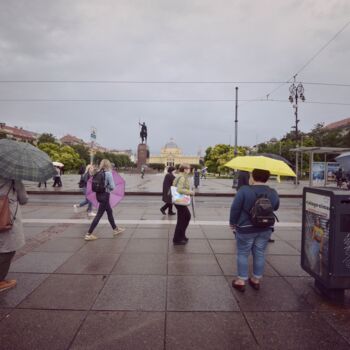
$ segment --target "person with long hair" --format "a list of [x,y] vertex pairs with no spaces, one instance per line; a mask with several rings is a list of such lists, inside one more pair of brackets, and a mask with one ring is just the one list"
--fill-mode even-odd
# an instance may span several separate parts
[[112,192],[115,187],[112,172],[112,165],[108,159],[103,159],[100,163],[99,170],[104,178],[105,191],[101,193],[96,193],[96,196],[99,203],[98,211],[94,219],[91,224],[87,234],[85,236],[85,240],[88,241],[96,240],[98,237],[92,234],[104,213],[107,212],[108,220],[113,230],[113,235],[115,236],[125,231],[125,229],[120,227],[118,228],[116,224],[113,216],[113,212],[109,202],[110,196],[110,192]]
[[[187,206],[183,206],[175,204],[177,211],[177,222],[173,238],[174,245],[182,245],[187,244],[188,240],[186,236],[186,230],[189,224],[191,218],[191,214]],[[175,179],[172,186],[176,186],[178,193],[188,195],[195,195],[194,191],[190,190],[190,185],[189,174],[191,169],[189,164],[181,164],[179,168],[179,175]]]

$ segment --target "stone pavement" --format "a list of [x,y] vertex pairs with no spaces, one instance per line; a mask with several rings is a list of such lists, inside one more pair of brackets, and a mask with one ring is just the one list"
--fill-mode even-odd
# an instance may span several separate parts
[[[143,180],[138,174],[121,174],[126,182],[126,191],[130,193],[144,193],[155,192],[160,193],[162,190],[162,186],[164,174],[146,174]],[[237,191],[232,188],[232,179],[224,179],[208,178],[201,180],[200,185],[196,191],[200,194],[233,194]],[[78,185],[80,177],[79,175],[63,175],[62,178],[63,188],[52,188],[53,181],[49,179],[47,188],[44,187],[38,188],[36,183],[30,182],[26,182],[26,188],[31,191],[39,191],[43,193],[48,192],[69,192],[73,191],[80,192]],[[269,185],[277,190],[280,195],[301,196],[302,192],[304,186],[308,186],[308,181],[302,181],[297,187],[292,181],[282,180],[280,184],[275,180],[269,181]]]
[[244,294],[232,289],[231,282],[236,274],[234,238],[226,224],[230,202],[229,198],[202,198],[197,200],[196,221],[192,222],[188,230],[189,242],[186,246],[173,246],[171,241],[176,219],[162,216],[159,211],[160,202],[153,197],[127,197],[115,210],[117,222],[127,224],[125,232],[114,239],[106,219],[96,230],[98,241],[86,242],[82,239],[89,223],[84,212],[74,214],[71,209],[76,196],[49,196],[31,196],[31,202],[23,208],[27,245],[20,251],[11,267],[10,277],[18,279],[17,288],[0,294],[0,349],[7,349],[200,349],[350,349],[350,294],[346,296],[346,305],[336,306],[324,300],[313,291],[313,280],[300,267],[300,199],[283,199],[279,216],[281,221],[274,235],[276,242],[268,245],[265,277],[260,292],[248,287]]

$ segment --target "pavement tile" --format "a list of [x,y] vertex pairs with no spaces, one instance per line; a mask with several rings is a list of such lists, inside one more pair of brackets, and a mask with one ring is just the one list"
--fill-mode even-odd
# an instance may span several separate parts
[[90,312],[70,349],[71,350],[79,350],[92,349],[96,350],[115,349],[124,349],[162,350],[164,346],[164,331],[165,313],[159,312],[147,312],[97,311],[95,312]]
[[1,293],[0,302],[0,308],[10,308],[15,307],[39,286],[49,275],[47,274],[42,274],[20,273],[11,273],[6,277],[9,279],[16,279],[17,283],[16,287]]
[[110,254],[112,253],[107,254],[100,250],[88,252],[89,251],[85,250],[75,254],[56,270],[55,273],[82,274],[109,274],[120,256],[120,254],[116,253]]
[[[224,275],[229,276],[237,276],[237,257],[236,255],[228,254],[216,254],[216,257],[222,270],[223,270]],[[279,276],[279,275],[266,260],[265,263],[265,267],[264,276]],[[249,259],[249,270],[251,274],[252,272],[252,256],[250,256]]]
[[300,255],[301,251],[301,240],[287,240],[289,241],[284,241],[288,244],[294,248],[299,252]]
[[7,317],[0,321],[0,346],[2,350],[26,350],[30,349],[41,350],[58,350],[67,349],[85,316],[85,312],[75,311],[41,310],[24,310],[16,309]]
[[167,311],[239,311],[239,308],[231,292],[227,282],[224,277],[220,276],[168,276],[168,286]]
[[324,350],[335,349],[349,349],[350,345],[317,313],[307,312],[247,312],[245,315],[256,338],[262,349],[303,349],[308,350],[313,349]]
[[[275,236],[283,240],[301,240],[301,227],[300,229],[296,229],[276,228],[276,229],[274,233]],[[284,221],[289,221],[288,219]],[[300,216],[299,221],[301,217],[302,216]]]
[[[191,226],[191,224],[186,231],[186,235],[188,238],[197,239],[206,239],[204,233],[200,227]],[[171,238],[173,237],[175,231],[175,227],[170,228]]]
[[272,255],[268,255],[267,254],[266,259],[278,273],[282,276],[294,276],[298,277],[303,276],[310,276],[301,268],[300,263],[300,256],[294,256]]
[[104,285],[104,276],[78,275],[60,275],[56,274],[49,277],[29,296],[18,306],[21,308],[54,309],[89,310],[97,295]]
[[[208,239],[230,239],[234,240],[235,239],[234,235],[229,227],[213,226],[201,226],[201,227],[205,234]],[[218,218],[213,219],[218,221]]]
[[256,349],[258,348],[256,343],[248,326],[241,313],[235,312],[170,312],[167,314],[166,347],[167,350],[179,350],[194,349],[209,350]]
[[33,251],[38,252],[74,252],[80,249],[85,243],[85,241],[81,238],[54,238],[42,244],[34,249]]
[[213,254],[189,254],[170,254],[168,258],[168,274],[171,275],[222,275],[222,272]]
[[211,248],[207,240],[199,239],[190,239],[186,245],[173,245],[172,239],[173,238],[169,239],[169,253],[172,254],[194,253],[203,254],[211,254],[213,253]]
[[230,240],[218,239],[216,240],[209,240],[209,242],[215,254],[235,254],[236,252],[236,241],[234,240]]
[[321,313],[322,317],[327,320],[328,323],[340,334],[346,339],[350,346],[350,309],[347,310],[335,312],[325,312]]
[[135,276],[113,275],[109,277],[109,278],[105,286],[101,292],[93,307],[94,310],[132,310],[155,311],[165,311],[166,289],[166,276]]
[[128,243],[128,244],[125,250],[125,253],[147,253],[162,254],[166,254],[167,252],[167,248],[168,240],[166,239],[146,239],[132,238]]
[[59,252],[30,252],[25,255],[12,263],[10,268],[10,272],[19,272],[42,273],[51,273],[54,271],[68,259],[72,254],[71,252],[67,253]]
[[[230,287],[235,292],[235,296],[239,303],[240,307],[243,311],[300,311],[311,310],[311,308],[304,299],[295,294],[288,283],[281,277],[264,277],[261,283],[261,287],[259,291],[257,291],[247,285],[244,294]],[[232,280],[232,278],[228,278],[231,287]]]
[[168,228],[158,229],[148,229],[144,228],[146,229],[136,229],[133,235],[133,238],[151,238],[168,239]]
[[0,321],[4,318],[9,316],[10,314],[13,310],[14,309],[0,309]]
[[306,300],[307,303],[314,309],[318,311],[330,311],[339,312],[346,310],[350,310],[350,290],[346,292],[345,305],[340,305],[332,302],[323,297],[319,293],[314,287],[314,278],[309,276],[307,277],[286,277],[285,279],[296,294]]
[[111,273],[121,275],[167,275],[167,254],[128,254],[124,253],[118,261],[116,265]]
[[[94,234],[102,238],[113,238],[113,232],[111,227],[108,223],[104,225],[98,225],[94,231]],[[136,229],[122,224],[118,226],[126,228],[124,232],[119,234],[117,238],[125,238],[123,239],[130,238],[133,234],[135,230]],[[116,220],[117,227],[118,223]]]
[[275,242],[271,243],[268,244],[266,250],[265,254],[268,255],[300,255],[300,252],[294,248],[286,242],[281,240],[275,240]]
[[114,238],[101,238],[97,240],[87,242],[79,251],[79,253],[91,253],[102,252],[106,254],[122,253],[124,251],[129,239],[122,238],[118,236]]

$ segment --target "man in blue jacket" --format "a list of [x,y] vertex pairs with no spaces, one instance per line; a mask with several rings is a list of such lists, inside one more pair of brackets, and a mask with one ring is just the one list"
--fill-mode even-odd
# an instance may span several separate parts
[[[266,185],[270,175],[269,171],[257,169],[254,169],[252,173],[252,182],[251,186],[242,186],[236,195],[231,207],[230,214],[230,226],[234,229],[236,234],[237,254],[237,264],[238,278],[232,282],[233,287],[243,292],[245,289],[245,284],[247,280],[252,287],[257,290],[260,288],[260,280],[264,272],[265,258],[265,250],[273,229],[273,225],[269,227],[258,227],[253,225],[250,212],[256,201],[259,196],[264,195],[268,198],[274,211],[278,210],[279,206],[279,198],[277,192]],[[248,259],[251,251],[253,258],[253,275],[250,279],[248,276]]]

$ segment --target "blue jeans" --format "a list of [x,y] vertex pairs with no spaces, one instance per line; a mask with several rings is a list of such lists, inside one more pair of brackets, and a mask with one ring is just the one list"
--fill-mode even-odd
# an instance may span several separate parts
[[263,232],[242,234],[243,233],[236,233],[237,251],[237,262],[238,278],[244,280],[248,280],[248,259],[251,251],[253,256],[253,274],[254,278],[258,279],[262,277],[264,271],[265,259],[265,251],[272,232],[271,229]]
[[[79,203],[79,207],[84,207],[82,206],[88,205],[87,211],[90,212],[92,211],[92,204],[87,198],[88,197],[85,197],[85,199],[81,202]],[[83,191],[84,195],[86,196],[86,188],[84,188]]]

